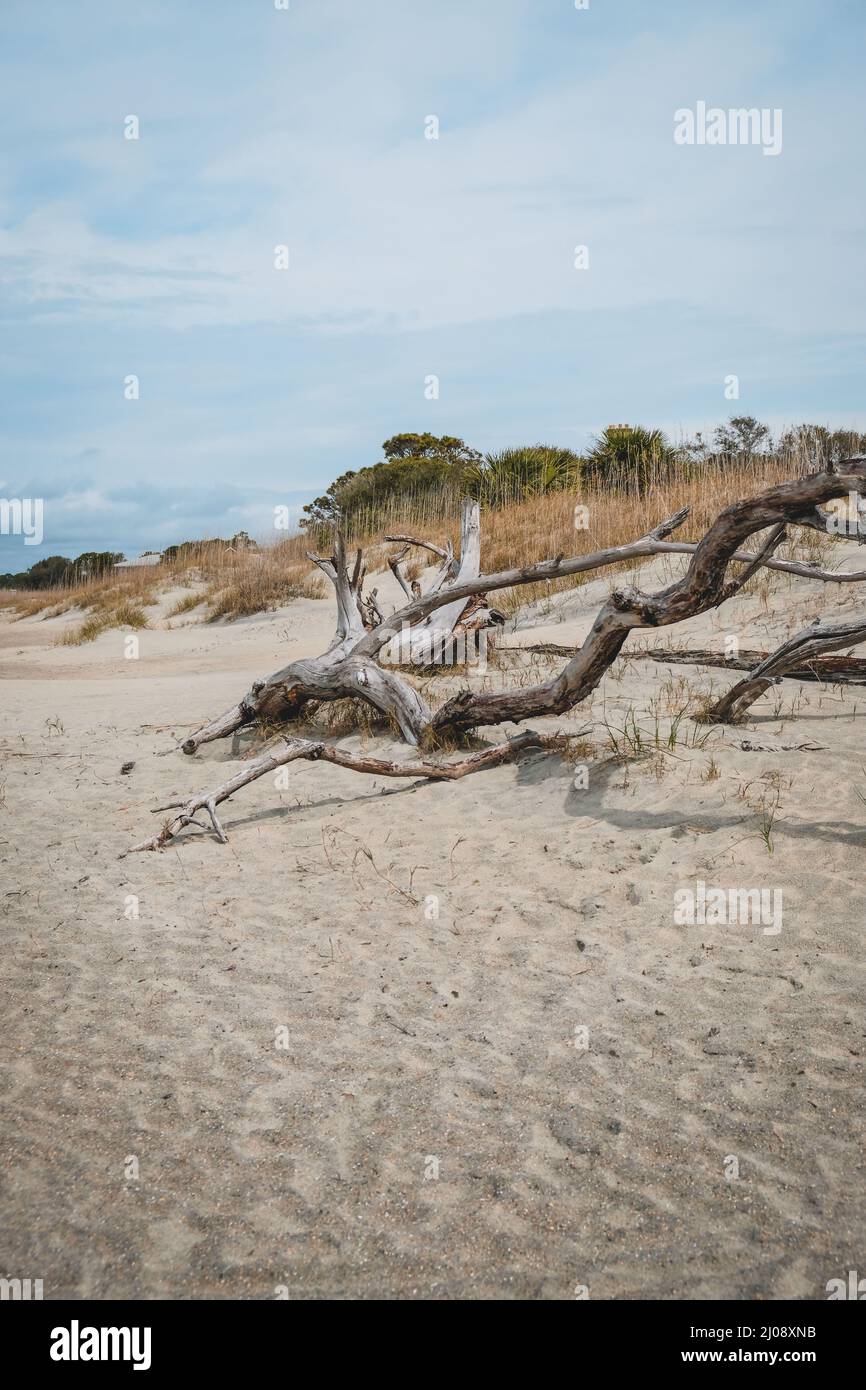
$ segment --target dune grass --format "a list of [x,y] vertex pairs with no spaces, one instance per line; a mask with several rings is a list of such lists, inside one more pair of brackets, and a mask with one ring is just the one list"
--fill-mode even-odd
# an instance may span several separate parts
[[205,594],[198,592],[193,592],[183,597],[174,604],[168,611],[166,615],[168,619],[181,616],[192,611],[202,605],[206,600]]
[[93,640],[106,630],[125,627],[140,629],[148,627],[148,621],[142,607],[128,598],[122,598],[113,604],[104,603],[92,611],[89,617],[76,626],[63,633],[58,640],[58,645],[69,646],[77,646]]
[[208,607],[206,621],[213,622],[221,618],[231,620],[275,609],[297,598],[322,598],[325,591],[324,581],[319,571],[293,567],[286,570],[266,555],[245,570],[241,569],[226,579],[219,580],[210,586],[205,596]]
[[[557,554],[578,555],[629,542],[684,505],[691,511],[677,537],[698,540],[725,505],[815,468],[815,459],[804,457],[784,460],[762,455],[731,464],[660,468],[640,492],[625,486],[614,489],[596,484],[548,493],[482,510],[482,570],[487,572],[534,563]],[[0,593],[0,603],[13,609],[17,618],[56,616],[76,608],[90,612],[88,618],[63,641],[87,641],[107,627],[147,622],[140,610],[157,602],[155,595],[178,585],[197,586],[173,605],[167,617],[178,617],[203,605],[201,621],[231,620],[270,611],[297,598],[330,598],[328,587],[306,557],[308,548],[330,549],[329,536],[298,534],[261,549],[239,549],[203,542],[150,569],[103,576],[68,589]],[[393,547],[382,542],[385,534],[403,532],[459,546],[460,497],[445,491],[393,496],[356,521],[347,541],[351,547],[364,546],[368,574],[383,569]],[[817,532],[795,527],[779,556],[834,564],[833,543]],[[506,612],[593,579],[591,573],[499,593],[495,604]],[[428,559],[419,552],[410,552],[406,559],[410,576],[417,576]]]

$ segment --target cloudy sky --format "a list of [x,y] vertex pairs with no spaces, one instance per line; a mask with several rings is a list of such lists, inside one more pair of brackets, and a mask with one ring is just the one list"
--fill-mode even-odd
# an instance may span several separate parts
[[[0,496],[45,498],[45,541],[39,548],[0,534],[0,570],[25,568],[43,555],[112,547],[129,553],[204,534],[272,534],[274,506],[308,501],[342,471],[377,461],[383,439],[405,429],[457,434],[483,450],[539,440],[579,447],[609,422],[627,421],[691,432],[739,411],[778,425],[801,420],[866,426],[864,399],[863,157],[866,111],[861,84],[866,15],[862,0],[665,0],[591,0],[584,10],[570,0],[294,0],[286,11],[270,0],[2,0],[0,206]],[[706,105],[782,110],[782,153],[768,157],[759,145],[677,145],[674,111]],[[739,376],[739,401],[724,399],[727,375]],[[275,269],[275,246],[288,246],[289,270]],[[425,377],[439,377],[439,399],[425,399]],[[575,246],[588,247],[588,269],[575,269]],[[135,375],[140,398],[125,399],[124,379]],[[138,117],[139,139],[125,139],[129,116]]]

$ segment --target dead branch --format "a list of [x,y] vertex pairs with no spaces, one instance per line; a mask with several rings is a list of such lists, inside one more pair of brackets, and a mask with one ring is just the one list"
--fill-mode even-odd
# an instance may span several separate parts
[[[211,791],[202,793],[186,802],[172,803],[156,810],[178,810],[179,814],[165,822],[158,834],[132,847],[126,854],[163,848],[185,828],[191,825],[207,830],[197,818],[199,812],[206,810],[217,838],[222,844],[227,842],[226,833],[216,814],[216,807],[247,784],[295,760],[325,761],[346,769],[376,776],[430,780],[453,780],[512,761],[529,749],[551,749],[563,747],[569,738],[556,734],[541,734],[528,730],[502,743],[492,745],[454,762],[437,762],[423,758],[401,763],[351,753],[323,742],[287,737],[282,751],[264,754],[227,781]],[[589,728],[580,731],[581,736],[589,732]]]
[[816,618],[814,623],[790,639],[757,665],[745,679],[738,682],[706,713],[706,719],[711,722],[736,722],[755,701],[770,687],[780,682],[783,676],[793,674],[797,668],[826,653],[856,645],[866,640],[866,619],[826,625]]
[[[708,649],[691,649],[683,651],[662,648],[627,653],[631,660],[651,660],[664,664],[680,664],[722,668],[734,671],[751,671],[769,657],[767,651],[740,649],[736,657]],[[807,664],[797,664],[783,673],[785,677],[799,681],[861,685],[866,683],[866,659],[861,657],[811,656]],[[539,648],[507,649],[537,651]]]
[[393,534],[384,536],[385,542],[404,544],[403,555],[410,547],[416,547],[428,550],[432,553],[439,556],[445,568],[446,577],[455,578],[459,569],[454,557],[453,545],[450,540],[446,540],[445,547],[441,547],[428,540],[404,534]]
[[[470,594],[451,600],[460,585],[476,581],[480,571],[480,506],[467,498],[461,508],[461,550],[459,566],[453,582],[448,582],[452,558],[447,551],[411,537],[400,537],[408,545],[421,544],[443,556],[443,563],[426,595],[442,595],[442,601],[415,622],[402,622],[387,647],[386,660],[396,664],[422,666],[447,660],[456,634],[497,624],[502,621],[501,614],[490,613],[483,590],[475,586]],[[410,601],[410,605],[426,597],[415,584],[410,589],[399,569],[399,561],[405,553],[405,549],[388,564]],[[471,612],[471,622],[466,620]]]
[[[717,650],[701,648],[676,649],[663,647],[628,651],[627,658],[633,661],[650,660],[664,665],[675,664],[713,667],[735,671],[750,671],[770,655],[765,651],[739,648],[736,658]],[[802,681],[859,685],[866,684],[866,658],[823,656],[811,657],[808,665],[797,665],[784,673],[787,678]],[[576,646],[551,643],[542,643],[519,646],[500,646],[497,651],[517,655],[572,656],[580,649]]]
[[[818,473],[777,487],[727,507],[698,544],[684,577],[653,595],[635,589],[614,591],[599,613],[582,647],[559,675],[542,684],[519,691],[485,693],[461,692],[435,713],[432,725],[434,732],[456,731],[548,714],[562,714],[592,693],[619,653],[630,631],[636,628],[671,625],[718,606],[738,590],[781,542],[785,525],[813,515],[819,503],[857,488],[866,472],[866,459],[849,462],[844,473]],[[770,526],[774,529],[743,575],[730,582],[726,579],[728,567],[744,539]],[[664,535],[682,522],[681,513],[650,532],[644,543],[664,543]],[[367,653],[377,640],[378,632],[372,632],[359,644],[358,653]],[[422,605],[437,603],[439,596],[421,600]],[[487,589],[497,586],[487,576],[483,581]]]
[[[337,635],[326,653],[312,662],[294,663],[255,685],[238,704],[185,740],[182,751],[191,753],[204,743],[220,738],[264,715],[274,720],[296,717],[309,698],[340,698],[346,685],[322,667],[338,666],[351,650],[354,659],[375,662],[382,650],[408,628],[415,627],[444,605],[469,600],[478,593],[560,578],[658,554],[687,553],[693,557],[685,578],[650,599],[614,594],[612,601],[618,617],[603,609],[605,640],[600,646],[595,628],[575,660],[583,674],[579,680],[572,662],[561,675],[557,691],[539,687],[521,693],[514,714],[504,713],[506,696],[490,697],[486,709],[464,695],[437,714],[436,728],[447,728],[447,717],[454,716],[459,728],[471,727],[473,712],[507,719],[528,717],[531,713],[560,712],[590,691],[615,657],[630,628],[680,621],[722,601],[727,565],[732,561],[753,565],[759,557],[740,548],[747,535],[781,523],[811,525],[820,514],[820,503],[859,489],[866,478],[866,459],[852,459],[840,464],[838,472],[822,472],[785,484],[726,509],[700,543],[671,543],[667,538],[689,515],[686,507],[635,542],[568,559],[559,556],[533,565],[485,576],[469,577],[415,599],[359,639],[344,634],[347,624],[338,617]],[[771,558],[765,551],[763,565],[824,582],[858,582],[866,579],[866,573],[841,573]],[[417,743],[425,727],[423,703],[413,694],[403,696],[399,724],[408,741]],[[338,564],[312,557],[336,584]],[[664,620],[653,608],[652,599],[666,603]],[[379,708],[387,709],[391,693],[380,693]],[[315,673],[314,688],[308,694],[304,679]],[[365,689],[350,692],[368,698]],[[629,603],[638,605],[629,616]]]
[[[840,584],[866,582],[866,571],[827,570],[809,562],[786,561],[769,558],[763,561],[763,568],[823,582]],[[660,544],[654,553],[659,554],[694,554],[698,547],[697,543],[680,542]],[[756,558],[753,553],[737,551],[731,558],[733,562],[750,563]]]
[[[186,739],[181,748],[190,755],[205,743],[219,739],[261,718],[276,722],[297,718],[309,702],[352,697],[361,698],[395,721],[407,743],[417,744],[430,721],[430,711],[422,697],[393,671],[382,667],[374,660],[353,655],[365,633],[371,600],[361,598],[363,579],[362,554],[358,550],[351,578],[347,570],[344,537],[336,532],[334,554],[328,558],[309,552],[307,557],[323,571],[334,586],[337,602],[337,626],[331,645],[319,657],[297,661],[255,684],[239,703]],[[466,609],[471,607],[473,629],[500,621],[502,616],[489,610],[474,588],[472,593],[449,605],[449,591],[445,589],[439,616],[419,622],[417,632],[397,624],[392,635],[400,639],[385,656],[390,663],[422,666],[434,659],[441,662]],[[463,507],[460,576],[466,584],[478,574],[480,555],[480,524],[478,503],[466,502]],[[376,632],[385,629],[380,613]],[[450,549],[440,551],[449,561]],[[421,597],[408,592],[413,603]],[[398,573],[405,593],[409,588]]]
[[388,559],[387,563],[393,574],[409,601],[416,597],[410,587],[408,582],[400,569],[400,562],[405,556],[409,547],[405,546],[402,550]]

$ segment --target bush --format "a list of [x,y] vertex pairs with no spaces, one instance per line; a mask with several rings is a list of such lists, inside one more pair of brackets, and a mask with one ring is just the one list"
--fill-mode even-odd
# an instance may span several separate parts
[[585,476],[589,482],[615,490],[633,492],[643,496],[654,484],[667,482],[676,468],[682,461],[679,452],[670,445],[662,431],[655,429],[649,430],[640,426],[614,425],[608,427],[596,440],[586,459]]
[[520,446],[486,454],[482,462],[472,472],[469,478],[469,486],[473,495],[486,505],[496,507],[557,491],[580,487],[583,470],[583,460],[570,449],[537,444],[532,446]]
[[324,495],[303,508],[305,515],[300,524],[310,531],[340,523],[350,533],[373,524],[376,517],[397,498],[407,496],[419,498],[426,494],[453,491],[456,498],[465,490],[470,473],[481,461],[481,455],[458,438],[448,436],[438,437],[426,433],[395,435],[383,444],[384,460],[355,472],[347,472],[334,481]]

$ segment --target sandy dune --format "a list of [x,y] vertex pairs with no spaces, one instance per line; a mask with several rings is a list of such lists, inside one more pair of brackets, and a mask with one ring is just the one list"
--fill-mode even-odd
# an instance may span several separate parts
[[[235,700],[255,677],[324,646],[334,623],[330,600],[305,600],[256,619],[214,626],[153,616],[136,661],[123,659],[123,634],[108,631],[87,647],[55,647],[65,619],[0,620],[0,903],[3,929],[2,1262],[6,1274],[44,1279],[45,1297],[572,1298],[585,1286],[591,1298],[824,1298],[826,1282],[864,1265],[864,830],[866,690],[789,682],[760,701],[747,728],[710,731],[683,718],[674,748],[662,749],[673,714],[695,694],[730,682],[727,672],[634,659],[627,654],[653,644],[770,646],[817,612],[855,613],[857,594],[778,578],[679,628],[633,637],[591,705],[557,727],[594,726],[586,790],[560,757],[542,755],[449,785],[382,783],[328,766],[293,764],[284,791],[264,777],[224,807],[228,846],[196,832],[164,853],[117,857],[158,823],[150,810],[225,779],[251,742],[212,744],[193,760],[171,750],[176,739]],[[674,891],[696,883],[783,891],[783,930],[767,935],[759,924],[675,924]],[[601,579],[522,614],[508,645],[579,641],[608,585]],[[652,747],[628,765],[608,760],[606,723],[620,729],[630,707]]]

